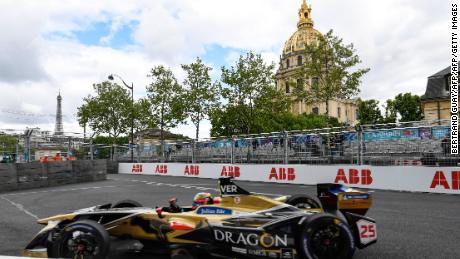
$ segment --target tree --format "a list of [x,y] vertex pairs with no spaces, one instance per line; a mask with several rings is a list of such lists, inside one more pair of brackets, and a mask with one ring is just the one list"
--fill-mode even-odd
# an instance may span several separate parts
[[405,93],[403,94],[401,93],[396,96],[394,100],[387,100],[387,108],[390,114],[394,114],[399,113],[401,117],[400,121],[403,122],[414,121],[418,121],[423,119],[423,113],[421,107],[421,100],[420,96],[416,95],[412,95],[411,93]]
[[199,129],[200,123],[203,119],[207,119],[212,110],[218,106],[219,90],[219,85],[215,82],[213,83],[209,74],[212,68],[205,65],[198,57],[195,62],[187,65],[182,65],[182,67],[186,73],[186,77],[183,83],[187,87],[186,100],[186,114],[190,118],[196,129],[196,139],[199,140]]
[[[284,95],[275,89],[273,72],[274,64],[266,65],[260,54],[256,54],[249,52],[243,57],[241,55],[235,65],[229,68],[223,67],[221,81],[226,85],[222,89],[222,96],[228,103],[226,109],[233,117],[231,121],[240,127],[241,133],[260,133],[260,128],[255,124],[261,119],[263,114],[271,113],[273,108],[277,107],[282,109],[284,101]],[[226,120],[218,120],[215,115],[223,112],[218,112],[214,114],[214,121],[228,121]],[[229,128],[227,125],[225,128]]]
[[149,105],[148,110],[148,116],[157,120],[157,124],[159,125],[161,134],[160,138],[162,143],[161,148],[162,155],[164,155],[164,131],[172,128],[185,121],[184,90],[175,77],[171,70],[160,65],[152,68],[148,77],[152,78],[152,83],[146,87]]
[[372,99],[368,100],[360,101],[358,105],[358,119],[361,125],[362,124],[375,124],[380,123],[383,121],[383,117],[381,113],[381,111],[379,107],[379,101]]
[[104,82],[93,85],[95,96],[89,96],[84,99],[84,104],[78,108],[77,116],[80,125],[87,125],[97,134],[105,133],[109,135],[112,140],[112,145],[115,145],[115,141],[120,135],[128,133],[131,123],[131,96],[127,89],[119,85],[104,81]]
[[326,102],[326,115],[329,115],[329,106],[328,101],[336,99],[347,99],[357,95],[359,92],[359,86],[361,82],[361,77],[369,71],[369,68],[357,69],[354,67],[362,62],[361,61],[354,48],[353,44],[345,45],[342,39],[334,35],[331,29],[327,34],[319,37],[317,44],[307,44],[305,50],[305,55],[306,61],[300,70],[297,76],[305,82],[312,80],[312,84],[308,87],[294,88],[294,94],[308,103]]

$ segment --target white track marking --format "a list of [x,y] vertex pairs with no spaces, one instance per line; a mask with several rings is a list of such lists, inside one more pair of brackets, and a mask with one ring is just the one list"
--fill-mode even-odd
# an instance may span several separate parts
[[22,204],[16,203],[3,196],[1,196],[2,199],[8,202],[12,205],[14,206],[21,211],[30,216],[36,219],[37,220],[40,218],[26,209],[24,207]]
[[3,196],[16,196],[20,195],[37,194],[45,193],[62,192],[76,191],[85,190],[95,189],[110,188],[129,187],[134,186],[138,186],[136,185],[129,185],[117,186],[111,185],[113,186],[106,186],[86,187],[78,188],[60,189],[50,190],[38,191],[26,192],[22,192],[6,194],[2,195]]

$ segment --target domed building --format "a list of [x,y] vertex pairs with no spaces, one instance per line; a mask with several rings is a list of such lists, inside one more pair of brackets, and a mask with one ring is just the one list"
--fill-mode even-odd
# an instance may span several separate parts
[[[292,93],[292,84],[302,85],[307,91],[313,85],[318,84],[318,78],[311,78],[306,82],[298,77],[299,71],[306,60],[304,53],[306,44],[315,44],[322,34],[313,27],[314,23],[311,14],[312,8],[304,0],[298,13],[299,19],[297,26],[297,30],[285,43],[282,54],[280,58],[279,68],[276,74],[276,80],[277,88],[282,91],[287,95],[292,97],[295,101],[292,105],[291,112],[295,114],[309,113],[322,114],[326,114],[326,102],[318,103],[308,104],[301,100],[295,100],[296,98]],[[357,120],[357,99],[329,100],[329,116],[337,118],[340,122],[352,125],[356,124]]]

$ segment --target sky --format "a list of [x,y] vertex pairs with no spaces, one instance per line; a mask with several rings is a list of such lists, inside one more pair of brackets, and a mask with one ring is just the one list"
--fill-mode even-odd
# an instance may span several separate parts
[[[220,67],[232,65],[240,55],[250,50],[261,54],[267,62],[278,62],[284,42],[296,31],[297,16],[302,0],[99,0],[0,0],[0,114],[0,129],[24,129],[28,127],[39,127],[43,130],[54,130],[57,93],[61,92],[62,98],[64,131],[80,133],[84,131],[77,123],[76,113],[84,97],[93,93],[92,84],[106,80],[108,75],[114,73],[120,75],[126,82],[134,84],[134,99],[146,96],[145,86],[150,82],[146,75],[153,66],[162,64],[170,67],[181,82],[185,76],[179,65],[193,62],[196,57],[201,57],[207,65],[213,67],[212,76],[217,80],[220,76]],[[450,59],[450,6],[456,0],[392,0],[380,1],[358,0],[306,0],[312,7],[312,14],[316,29],[323,33],[331,29],[347,43],[353,43],[362,61],[361,67],[370,67],[370,72],[362,79],[360,98],[384,101],[402,92],[410,92],[420,95],[425,93],[427,77],[448,66]],[[194,138],[194,126],[190,123],[171,130]],[[209,137],[210,123],[205,121],[200,128],[200,138]]]

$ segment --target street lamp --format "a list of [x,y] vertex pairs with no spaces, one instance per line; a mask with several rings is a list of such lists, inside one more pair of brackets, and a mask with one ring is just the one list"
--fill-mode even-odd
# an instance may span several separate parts
[[120,79],[124,85],[126,87],[131,90],[131,133],[130,145],[131,155],[131,162],[134,162],[134,152],[133,148],[134,142],[134,108],[133,89],[133,82],[130,87],[127,83],[126,85],[125,81],[118,75],[116,74],[112,74],[108,76],[108,79],[112,81],[114,80],[114,77],[116,77]]

